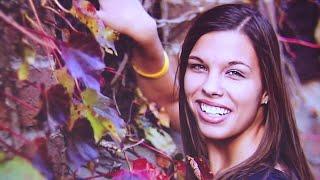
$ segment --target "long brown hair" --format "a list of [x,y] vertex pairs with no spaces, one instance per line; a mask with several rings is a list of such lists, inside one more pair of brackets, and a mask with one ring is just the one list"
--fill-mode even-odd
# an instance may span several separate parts
[[[264,88],[268,95],[269,101],[265,108],[264,120],[265,126],[265,131],[259,146],[254,154],[249,158],[240,164],[233,167],[217,175],[216,179],[242,179],[253,173],[273,168],[277,163],[281,162],[287,166],[291,175],[295,176],[299,179],[313,179],[313,177],[300,144],[298,133],[292,108],[285,85],[281,63],[279,46],[275,32],[269,22],[255,9],[247,5],[239,4],[228,4],[215,7],[201,15],[197,19],[192,26],[187,35],[183,44],[179,65],[179,103],[180,123],[185,155],[208,158],[206,147],[202,139],[194,116],[188,104],[184,88],[184,79],[188,61],[189,54],[199,38],[204,34],[215,31],[223,31],[236,30],[248,36],[254,48],[259,60],[259,65],[262,75],[262,81]],[[187,179],[196,179],[190,165],[187,170]]]

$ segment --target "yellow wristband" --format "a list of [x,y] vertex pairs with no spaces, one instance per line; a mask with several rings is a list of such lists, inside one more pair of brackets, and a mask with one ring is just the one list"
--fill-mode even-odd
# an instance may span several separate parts
[[140,70],[135,66],[134,65],[132,66],[135,72],[141,76],[147,78],[155,79],[159,78],[163,76],[168,72],[169,68],[169,58],[166,52],[164,50],[164,64],[160,70],[161,71],[159,71],[155,73],[146,73]]

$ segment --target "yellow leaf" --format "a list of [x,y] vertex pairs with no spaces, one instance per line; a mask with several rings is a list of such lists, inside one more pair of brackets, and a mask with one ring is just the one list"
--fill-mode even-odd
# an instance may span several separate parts
[[108,53],[117,55],[117,52],[114,45],[114,41],[118,40],[119,38],[119,33],[106,26],[102,20],[97,17],[95,8],[89,1],[83,0],[77,3],[76,2],[70,10],[70,13],[75,17],[82,23],[86,25],[90,31],[95,37],[95,38],[100,45],[100,46],[104,48]]
[[36,55],[36,52],[31,47],[27,46],[25,47],[24,48],[23,54],[24,58],[24,59],[27,63],[31,65],[34,64]]
[[85,105],[90,106],[91,106],[95,105],[98,101],[98,95],[96,91],[92,89],[88,89],[90,88],[87,89],[81,93],[81,96]]
[[116,128],[113,123],[109,120],[97,114],[92,110],[91,109],[87,109],[86,113],[86,117],[89,121],[91,125],[94,132],[94,137],[96,142],[98,142],[106,133],[110,134],[113,139],[118,142],[122,141],[116,131]]
[[169,115],[168,115],[163,107],[159,109],[157,107],[156,103],[150,103],[149,106],[149,108],[153,114],[158,120],[158,121],[160,124],[161,125],[168,128],[170,127],[170,120]]
[[71,75],[67,72],[67,68],[65,67],[54,71],[54,75],[55,75],[58,81],[62,86],[66,88],[67,92],[71,95],[74,91],[75,84],[74,80]]
[[29,65],[25,60],[20,66],[18,72],[17,71],[18,79],[21,80],[27,80],[29,75]]
[[68,130],[71,131],[76,121],[82,117],[84,117],[84,114],[81,113],[85,110],[83,105],[81,104],[78,105],[72,104],[70,113],[70,120],[68,122]]
[[314,34],[317,44],[320,44],[320,19],[318,19],[318,21],[317,25],[315,29],[315,34]]
[[0,151],[0,162],[4,160],[5,160],[6,156],[5,153]]

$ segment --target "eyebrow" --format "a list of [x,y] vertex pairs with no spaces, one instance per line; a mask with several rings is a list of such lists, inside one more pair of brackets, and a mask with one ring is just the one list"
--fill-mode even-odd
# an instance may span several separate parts
[[190,55],[189,58],[189,59],[193,59],[201,62],[201,63],[205,63],[204,62],[200,57]]
[[238,65],[239,64],[243,65],[247,67],[251,70],[251,67],[248,65],[240,61],[232,61],[228,63],[231,67],[233,65]]
[[[241,64],[239,65],[243,65],[247,67],[251,70],[251,67],[248,65],[240,61],[232,61],[228,63],[229,66]],[[203,61],[200,57],[191,55],[190,57],[189,55],[189,59],[193,59],[198,61],[202,63],[204,63],[204,59]]]

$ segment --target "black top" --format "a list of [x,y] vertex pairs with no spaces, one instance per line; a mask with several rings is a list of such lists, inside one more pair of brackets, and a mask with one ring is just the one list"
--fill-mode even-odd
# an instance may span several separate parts
[[261,171],[252,175],[251,174],[248,178],[248,180],[288,180],[292,178],[290,178],[283,172],[279,170],[275,169],[270,169],[272,170],[267,170]]

